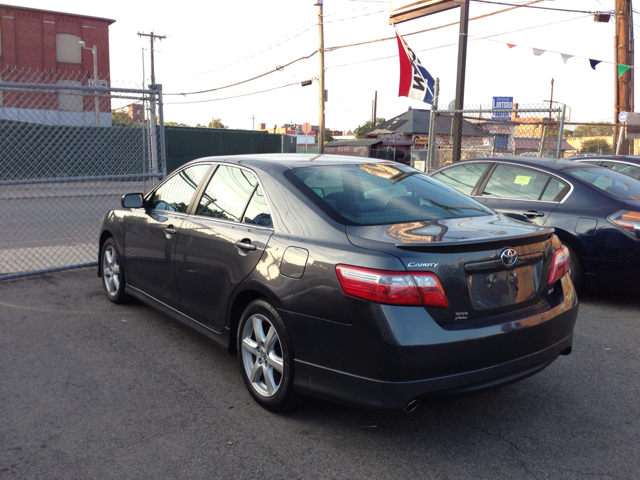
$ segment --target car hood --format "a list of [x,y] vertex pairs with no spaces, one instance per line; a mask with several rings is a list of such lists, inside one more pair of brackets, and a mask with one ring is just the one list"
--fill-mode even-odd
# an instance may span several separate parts
[[478,244],[499,243],[499,244],[534,241],[536,237],[548,237],[554,232],[553,228],[540,227],[513,220],[501,214],[404,223],[389,225],[361,226],[347,226],[347,234],[352,244],[365,248],[375,248],[375,244],[392,244],[396,247],[403,248],[421,247],[426,248],[434,248]]

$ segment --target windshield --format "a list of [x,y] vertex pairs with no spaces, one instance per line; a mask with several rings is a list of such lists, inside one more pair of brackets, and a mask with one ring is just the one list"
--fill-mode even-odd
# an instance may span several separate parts
[[302,168],[289,171],[285,174],[315,203],[333,218],[342,223],[353,225],[371,225],[400,223],[490,215],[495,213],[470,198],[412,168],[398,164],[371,163],[365,164],[332,165]]
[[565,172],[590,184],[608,194],[620,200],[640,200],[640,181],[618,172],[606,168],[586,166],[582,168],[566,168]]

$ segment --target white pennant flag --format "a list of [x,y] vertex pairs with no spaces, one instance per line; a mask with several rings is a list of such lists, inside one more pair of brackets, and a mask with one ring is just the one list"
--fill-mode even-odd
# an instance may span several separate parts
[[573,57],[573,55],[563,54],[562,55],[561,53],[562,60],[563,60],[566,65],[568,60],[569,59]]
[[545,50],[534,48],[533,49],[533,54],[537,56],[541,56],[544,52],[545,54]]

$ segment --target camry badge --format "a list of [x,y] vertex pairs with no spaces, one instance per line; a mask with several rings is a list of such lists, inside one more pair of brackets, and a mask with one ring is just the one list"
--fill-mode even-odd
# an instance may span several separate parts
[[411,262],[406,265],[410,268],[434,268],[438,266],[438,263],[423,263]]
[[501,255],[501,259],[504,265],[508,267],[514,266],[517,261],[518,256],[516,250],[512,248],[507,248],[502,251]]

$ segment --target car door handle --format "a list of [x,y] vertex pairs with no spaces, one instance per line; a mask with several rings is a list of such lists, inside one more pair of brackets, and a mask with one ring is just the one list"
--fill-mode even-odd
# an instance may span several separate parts
[[257,250],[257,246],[253,244],[248,241],[238,241],[233,245],[240,249],[245,250],[253,251]]
[[544,213],[536,211],[537,210],[530,210],[522,213],[522,214],[528,218],[544,217]]
[[163,229],[163,230],[166,234],[170,234],[170,235],[178,233],[177,232],[177,230],[172,226],[174,225],[169,225],[169,226]]

